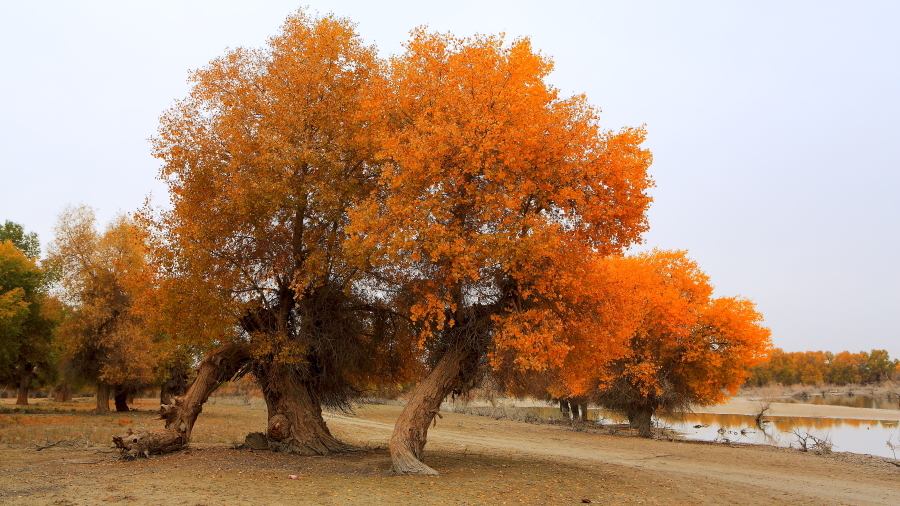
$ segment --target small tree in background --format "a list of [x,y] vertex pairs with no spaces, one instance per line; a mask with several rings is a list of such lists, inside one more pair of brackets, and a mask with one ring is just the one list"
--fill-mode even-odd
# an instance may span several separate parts
[[55,366],[54,343],[55,331],[61,317],[62,308],[59,302],[47,294],[47,273],[36,262],[39,252],[36,234],[23,234],[21,226],[8,221],[0,231],[0,253],[0,384],[14,385],[18,392],[16,404],[27,405],[29,390],[35,386],[51,383],[55,378]]
[[94,212],[90,207],[69,207],[60,215],[47,262],[60,275],[58,288],[61,298],[73,309],[61,326],[60,335],[64,373],[76,381],[94,383],[97,387],[97,411],[109,411],[109,396],[113,394],[117,411],[128,411],[127,396],[152,381],[157,358],[152,336],[134,310],[135,291],[141,290],[140,280],[145,276],[147,253],[143,232],[131,221],[123,216],[116,218],[101,235],[96,229]]

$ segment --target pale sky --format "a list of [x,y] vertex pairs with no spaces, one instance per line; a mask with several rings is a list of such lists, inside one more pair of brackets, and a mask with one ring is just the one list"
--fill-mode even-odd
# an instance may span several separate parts
[[565,94],[584,93],[602,110],[606,128],[646,124],[655,161],[650,170],[657,182],[645,247],[688,250],[712,278],[718,296],[743,295],[756,302],[773,331],[774,344],[789,351],[887,349],[895,359],[900,357],[900,226],[900,170],[895,151],[900,145],[900,2],[809,2],[463,1],[441,3],[394,1],[162,1],[151,2],[87,1],[4,2],[0,9],[0,221],[12,220],[39,234],[44,247],[51,239],[56,217],[66,204],[87,204],[97,209],[101,222],[139,207],[150,192],[158,204],[166,198],[147,139],[155,133],[159,114],[188,93],[187,72],[222,54],[226,47],[259,47],[299,5],[352,18],[365,41],[376,43],[384,55],[398,52],[409,31],[420,24],[459,35],[505,32],[509,38],[530,36],[534,46],[555,59],[556,69],[549,80]]

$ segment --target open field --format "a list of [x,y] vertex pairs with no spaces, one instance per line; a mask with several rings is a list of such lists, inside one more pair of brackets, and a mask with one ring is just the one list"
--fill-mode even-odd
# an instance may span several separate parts
[[[96,416],[85,410],[89,403],[38,403],[34,414],[0,414],[0,505],[153,504],[189,505],[324,504],[581,504],[583,499],[604,504],[808,504],[837,505],[897,504],[900,500],[900,468],[889,459],[840,453],[821,455],[768,447],[658,441],[573,430],[566,426],[530,424],[447,412],[431,431],[426,461],[443,473],[436,477],[398,477],[389,475],[390,460],[385,447],[399,406],[364,406],[353,416],[330,414],[327,423],[344,440],[371,449],[353,454],[313,458],[231,449],[246,433],[264,428],[265,410],[243,405],[207,404],[195,430],[195,440],[190,451],[121,463],[109,447],[109,437],[129,427],[154,426],[153,400],[138,400],[139,411]],[[37,452],[35,444],[43,445],[62,439],[73,440]]]

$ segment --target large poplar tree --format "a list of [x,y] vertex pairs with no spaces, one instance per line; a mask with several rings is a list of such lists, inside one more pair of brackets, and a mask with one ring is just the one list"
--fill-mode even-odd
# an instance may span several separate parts
[[[332,436],[321,415],[322,406],[342,408],[360,392],[360,386],[390,380],[403,361],[379,360],[379,350],[396,349],[388,342],[401,323],[385,306],[385,294],[376,294],[360,285],[362,270],[348,262],[343,247],[349,210],[371,194],[378,176],[377,145],[368,118],[377,113],[365,104],[378,104],[381,67],[374,47],[363,44],[350,21],[332,16],[315,17],[301,11],[291,16],[264,49],[234,49],[191,75],[191,94],[163,115],[154,148],[163,165],[160,174],[170,188],[171,210],[146,218],[152,222],[172,293],[193,293],[200,303],[184,310],[184,318],[203,318],[189,313],[213,308],[232,332],[221,335],[229,373],[251,370],[260,382],[270,415],[266,432],[271,448],[305,454],[323,454],[348,448]],[[169,426],[181,428],[181,442],[186,443],[199,406],[224,377],[213,372],[197,381],[186,397],[194,406],[182,406]]]
[[366,255],[384,284],[414,294],[408,314],[422,329],[418,339],[431,371],[419,384],[397,422],[390,444],[394,470],[399,473],[436,473],[421,461],[428,428],[445,396],[468,389],[484,369],[489,351],[501,340],[517,354],[516,360],[546,359],[565,352],[565,344],[559,342],[566,291],[590,289],[580,281],[581,263],[590,256],[618,253],[637,241],[647,227],[650,152],[640,147],[646,133],[638,127],[610,133],[599,128],[599,112],[581,95],[564,98],[545,81],[553,66],[549,58],[533,50],[527,38],[508,43],[496,35],[465,39],[416,29],[404,53],[390,60],[389,89],[381,131],[386,159],[376,194],[351,215],[356,247]]

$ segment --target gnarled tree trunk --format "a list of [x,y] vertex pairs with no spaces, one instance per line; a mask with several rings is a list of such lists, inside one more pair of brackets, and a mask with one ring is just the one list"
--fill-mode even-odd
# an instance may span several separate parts
[[207,399],[223,382],[231,380],[252,359],[252,345],[248,343],[230,343],[223,346],[205,358],[200,364],[197,377],[183,397],[176,397],[173,404],[160,406],[160,418],[165,420],[165,430],[135,433],[130,430],[125,435],[113,437],[113,442],[121,451],[124,457],[128,458],[159,453],[166,453],[177,450],[188,444],[193,426]]
[[122,385],[116,385],[114,392],[114,401],[115,407],[117,412],[126,412],[130,410],[128,406],[128,402],[129,392],[127,388]]
[[106,383],[102,382],[98,382],[97,388],[96,405],[95,412],[102,413],[109,412],[110,385]]
[[357,450],[356,448],[337,440],[330,432],[322,416],[321,403],[318,396],[310,384],[302,379],[297,371],[285,364],[259,364],[257,375],[267,404],[268,420],[266,435],[269,449],[280,452],[304,455],[323,455]]
[[54,396],[54,402],[67,402],[72,400],[71,387],[67,381],[63,381],[53,390]]
[[473,360],[478,360],[477,354],[464,343],[458,342],[449,348],[433,369],[414,390],[411,398],[401,413],[396,423],[390,442],[390,451],[392,459],[392,470],[399,474],[416,474],[437,475],[436,471],[422,462],[423,451],[427,440],[427,432],[441,404],[448,394],[460,388],[467,383],[466,371],[471,369],[466,366]]

